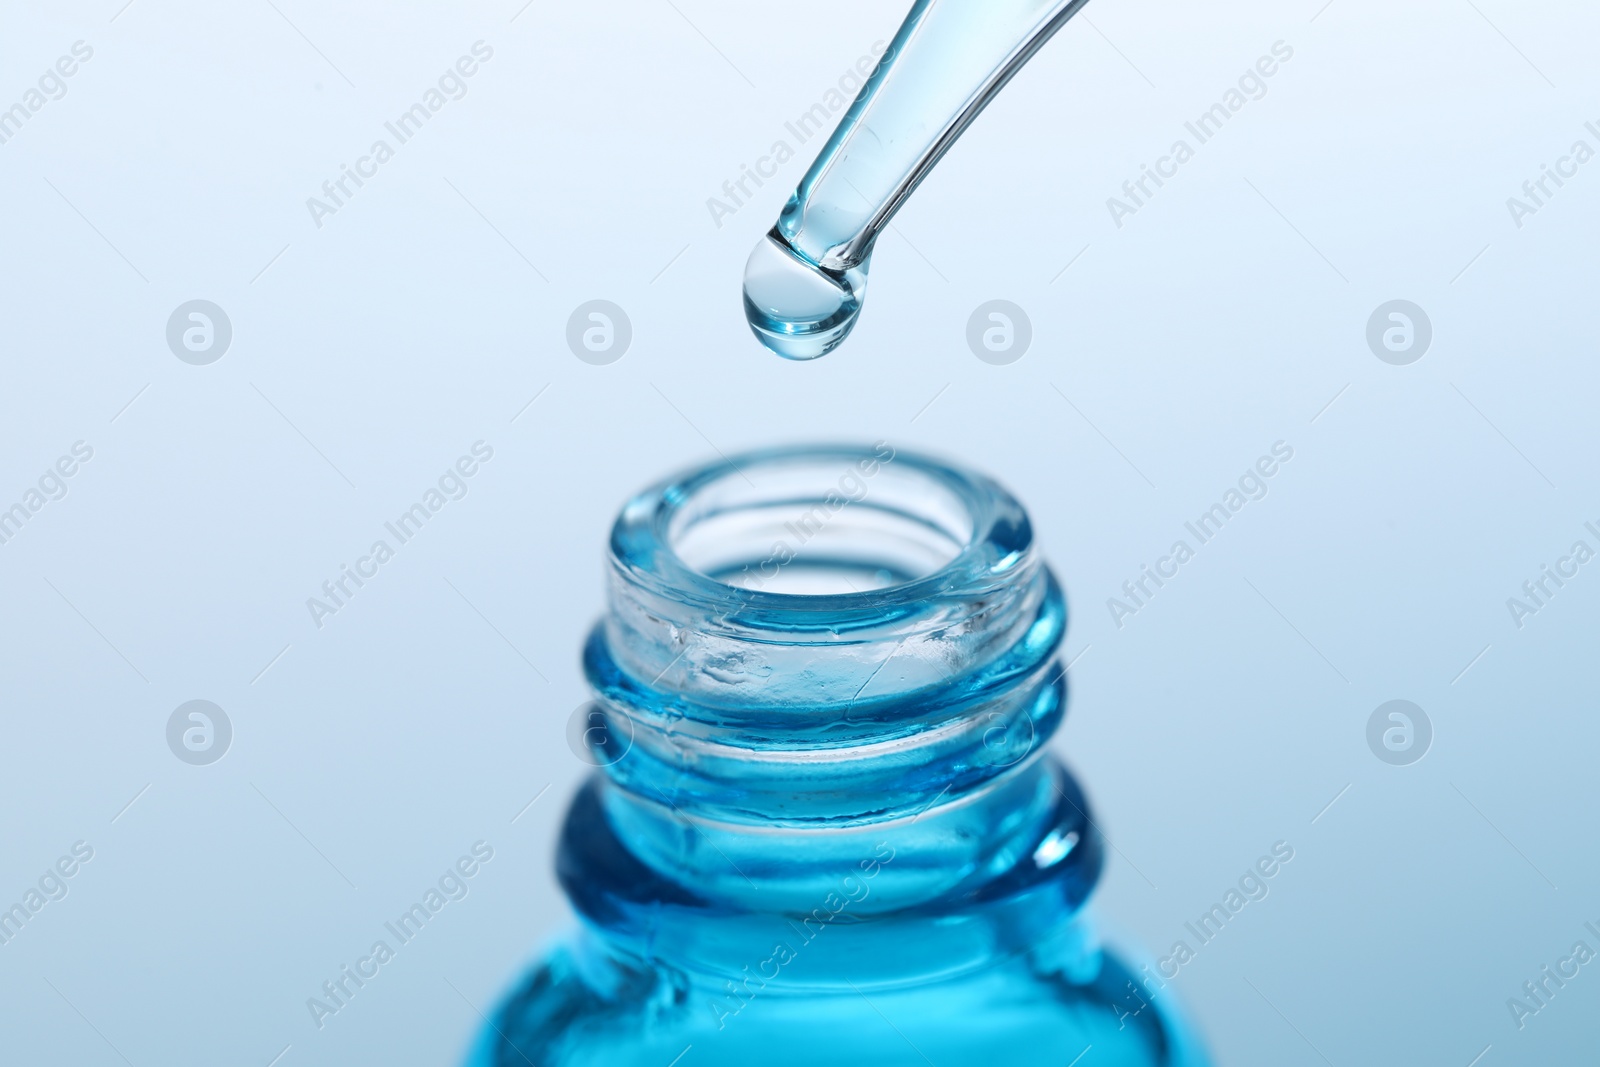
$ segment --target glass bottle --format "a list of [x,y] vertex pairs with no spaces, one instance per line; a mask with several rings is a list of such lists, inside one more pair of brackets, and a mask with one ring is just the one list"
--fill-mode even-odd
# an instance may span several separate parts
[[1203,1055],[1146,972],[1137,974],[1100,946],[1082,912],[1103,864],[1104,848],[1077,783],[1045,745],[1064,718],[1066,675],[1058,656],[1068,617],[1061,590],[1036,551],[1026,511],[992,479],[880,444],[770,450],[697,469],[641,493],[625,505],[610,536],[608,610],[584,646],[583,665],[596,697],[584,736],[602,767],[572,800],[558,847],[558,876],[582,922],[511,991],[475,1044],[470,1067],[698,1067],[834,1065],[1063,1067],[1092,1047],[1082,1067],[1203,1065]]

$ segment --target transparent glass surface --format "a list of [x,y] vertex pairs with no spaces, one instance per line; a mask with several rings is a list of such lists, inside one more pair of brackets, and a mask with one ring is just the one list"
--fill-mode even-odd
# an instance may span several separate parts
[[874,242],[893,215],[993,97],[1087,0],[917,0],[877,67],[806,174],[772,230],[757,245],[746,266],[743,305],[752,330],[765,346],[786,358],[804,360],[825,355],[845,339],[860,314]]
[[1094,1065],[1200,1065],[1206,1061],[1147,970],[1134,973],[1100,945],[1083,910],[1103,865],[1103,846],[1078,785],[1045,744],[1063,720],[1068,687],[1058,654],[1068,618],[1059,586],[1036,554],[1026,511],[991,479],[881,445],[767,451],[691,472],[642,493],[626,504],[610,537],[608,610],[583,649],[599,727],[586,734],[601,768],[571,802],[558,848],[558,873],[580,922],[505,998],[469,1056],[472,1067],[615,1065],[990,1064],[1063,1067],[1092,1046]]

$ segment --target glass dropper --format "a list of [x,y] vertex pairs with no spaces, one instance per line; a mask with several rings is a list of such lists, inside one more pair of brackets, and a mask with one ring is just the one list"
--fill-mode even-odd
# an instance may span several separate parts
[[850,332],[860,312],[874,242],[895,213],[992,98],[1087,0],[917,0],[873,73],[806,174],[770,232],[762,238],[748,260],[744,281],[744,306],[749,323],[761,343],[785,358],[809,361],[836,348]]

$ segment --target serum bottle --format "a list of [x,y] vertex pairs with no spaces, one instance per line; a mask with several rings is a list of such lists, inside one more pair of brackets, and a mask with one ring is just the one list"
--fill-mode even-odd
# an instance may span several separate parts
[[1064,718],[1068,686],[1059,654],[1068,619],[1061,589],[1037,553],[1025,509],[990,478],[882,444],[770,450],[691,471],[640,493],[624,506],[609,539],[607,612],[585,644],[582,664],[596,696],[588,737],[602,767],[571,801],[558,848],[558,875],[581,923],[506,996],[470,1052],[469,1067],[799,1067],[859,1063],[888,1067],[1064,1067],[1091,1047],[1082,1067],[1196,1067],[1207,1062],[1154,980],[1133,971],[1100,945],[1082,911],[1102,868],[1105,851],[1077,782],[1046,746]]

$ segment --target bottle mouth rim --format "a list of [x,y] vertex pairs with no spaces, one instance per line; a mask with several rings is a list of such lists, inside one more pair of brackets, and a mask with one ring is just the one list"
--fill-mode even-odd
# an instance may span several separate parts
[[[977,595],[1014,581],[1032,557],[1032,532],[1025,508],[992,478],[922,453],[894,449],[887,441],[872,445],[846,444],[791,445],[755,450],[680,472],[633,496],[622,509],[611,531],[610,551],[613,568],[627,580],[659,596],[721,615],[774,614],[783,618],[864,615],[877,616],[937,599]],[[870,589],[822,592],[789,592],[735,585],[694,564],[680,553],[683,516],[714,486],[736,480],[754,491],[747,504],[735,502],[724,511],[756,506],[762,499],[760,485],[781,470],[807,464],[831,464],[843,469],[875,463],[895,468],[900,509],[906,518],[934,525],[939,519],[937,501],[960,512],[960,536],[948,536],[948,557],[920,572]]]

